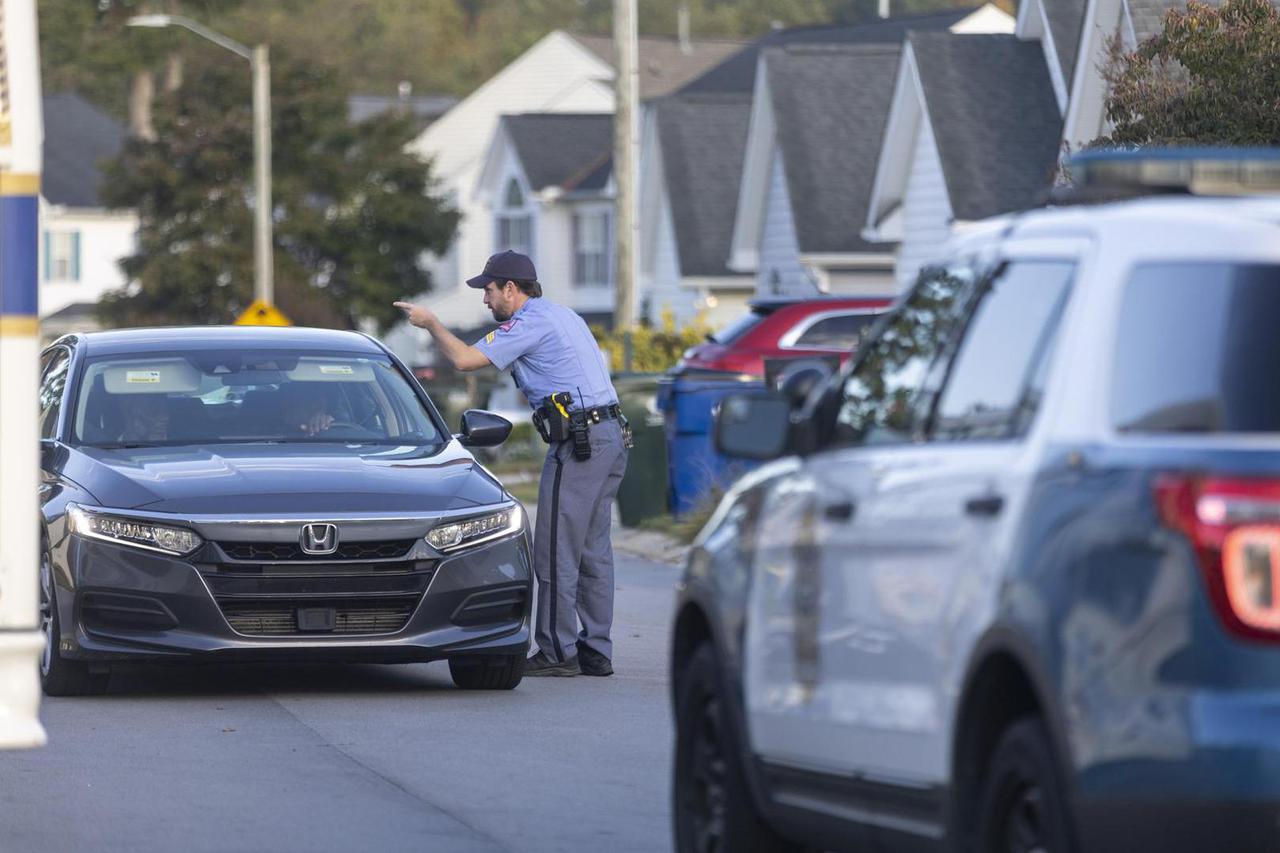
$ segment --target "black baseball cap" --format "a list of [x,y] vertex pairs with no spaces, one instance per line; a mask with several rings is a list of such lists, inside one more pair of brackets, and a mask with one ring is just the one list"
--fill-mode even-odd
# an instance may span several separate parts
[[528,256],[511,250],[507,250],[493,255],[488,260],[481,274],[467,280],[467,285],[473,288],[482,289],[490,282],[504,283],[509,280],[527,282],[537,282],[537,276],[534,264]]

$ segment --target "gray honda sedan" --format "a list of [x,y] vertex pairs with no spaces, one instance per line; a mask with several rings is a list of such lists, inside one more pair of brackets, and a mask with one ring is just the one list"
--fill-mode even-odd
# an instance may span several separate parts
[[45,350],[41,362],[41,606],[46,648],[41,667],[44,690],[54,696],[102,691],[114,663],[137,660],[410,662],[447,659],[456,685],[471,689],[511,689],[520,682],[530,637],[531,573],[528,526],[522,507],[473,457],[467,447],[500,445],[512,424],[487,412],[468,411],[459,435],[452,435],[427,395],[402,364],[375,340],[357,333],[292,328],[208,327],[117,331],[63,337]]

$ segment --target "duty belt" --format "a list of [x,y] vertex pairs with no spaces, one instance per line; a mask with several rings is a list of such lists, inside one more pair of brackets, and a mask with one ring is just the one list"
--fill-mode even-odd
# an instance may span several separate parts
[[587,420],[592,423],[598,423],[605,420],[621,418],[621,413],[620,406],[616,403],[603,406],[588,408],[583,410]]

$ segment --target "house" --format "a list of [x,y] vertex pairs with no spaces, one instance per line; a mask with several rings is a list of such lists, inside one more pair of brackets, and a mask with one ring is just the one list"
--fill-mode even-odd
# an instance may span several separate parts
[[835,294],[879,296],[895,293],[893,237],[865,233],[867,206],[902,50],[902,38],[915,31],[944,33],[1012,30],[1014,19],[992,7],[884,20],[856,27],[802,30],[789,38],[778,36],[758,50],[753,82],[752,109],[728,258],[729,269],[755,275],[755,293],[761,296]]
[[[449,326],[462,330],[476,329],[489,319],[478,299],[461,282],[480,268],[496,249],[493,212],[486,207],[490,197],[477,193],[477,184],[502,115],[550,112],[612,114],[614,107],[614,58],[611,38],[553,31],[429,126],[410,148],[433,161],[440,188],[451,195],[464,217],[451,250],[444,257],[427,259],[436,285],[427,302]],[[639,88],[642,101],[666,95],[742,47],[740,42],[643,37],[639,41]],[[412,363],[425,363],[431,356],[420,336],[401,326],[386,337],[390,346]]]
[[[1110,42],[1118,37],[1124,50],[1131,50],[1161,31],[1165,12],[1172,8],[1183,8],[1186,0],[1086,0],[1083,11],[1069,105],[1065,112],[1062,140],[1064,150],[1076,150],[1108,132],[1104,113],[1107,86],[1101,72],[1107,61]],[[1212,5],[1217,5],[1217,0],[1207,0]]]
[[40,207],[39,307],[43,335],[47,340],[73,330],[97,329],[94,307],[105,292],[125,286],[127,280],[118,262],[134,251],[138,222],[135,211],[107,209],[101,201],[100,192],[104,179],[101,162],[119,155],[127,135],[124,126],[76,93],[51,94],[43,98],[44,121],[43,168]]
[[444,114],[459,101],[456,97],[444,95],[415,96],[411,94],[411,85],[404,81],[400,85],[400,93],[394,96],[368,94],[350,95],[347,100],[349,121],[354,125],[386,112],[401,112],[411,116],[416,129],[419,133]]
[[546,297],[569,306],[591,322],[606,323],[612,320],[614,269],[614,188],[612,177],[613,116],[606,113],[534,113],[502,116],[477,184],[476,197],[481,207],[492,212],[492,245],[511,248],[535,258]]
[[640,192],[640,313],[645,319],[656,320],[669,309],[682,324],[699,316],[716,328],[743,314],[754,287],[753,277],[729,269],[727,263],[751,108],[750,93],[696,93],[672,95],[654,102],[642,129]]
[[1061,54],[1035,38],[998,34],[912,33],[907,40],[897,72],[892,102],[875,171],[864,236],[872,240],[898,241],[895,277],[900,288],[906,286],[951,234],[969,222],[1039,204],[1052,181],[1058,158],[1063,106],[1053,75]]

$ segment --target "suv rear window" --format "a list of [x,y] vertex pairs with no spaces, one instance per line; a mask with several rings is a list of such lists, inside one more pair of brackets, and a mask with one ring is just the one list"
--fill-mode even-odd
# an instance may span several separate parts
[[1280,383],[1275,382],[1274,369],[1280,362],[1280,266],[1259,264],[1181,263],[1141,265],[1135,269],[1124,295],[1120,315],[1111,405],[1114,426],[1119,430],[1137,433],[1280,433]]
[[754,310],[737,319],[711,336],[715,343],[723,345],[730,345],[740,339],[763,320],[767,313]]

